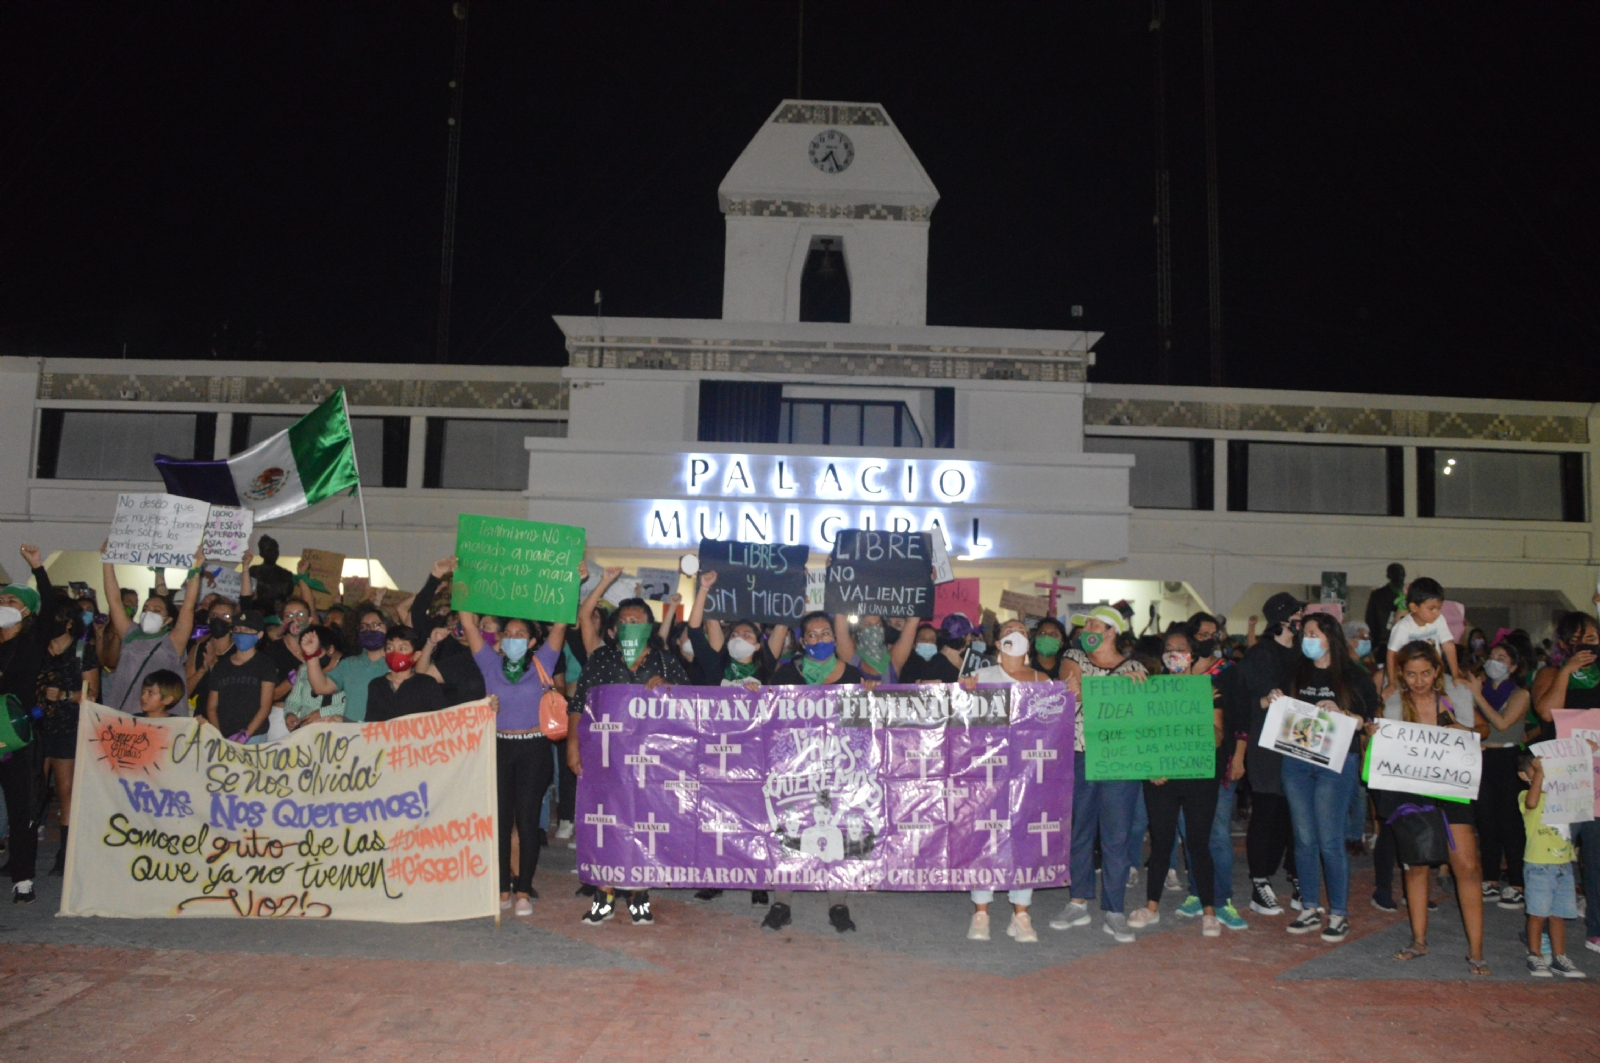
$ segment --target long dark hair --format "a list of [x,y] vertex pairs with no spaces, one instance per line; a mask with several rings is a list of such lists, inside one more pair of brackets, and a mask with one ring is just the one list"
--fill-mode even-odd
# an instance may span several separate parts
[[1325,683],[1336,693],[1332,700],[1343,710],[1352,712],[1354,695],[1347,680],[1347,671],[1352,665],[1352,657],[1341,626],[1330,614],[1314,613],[1303,617],[1301,637],[1305,635],[1304,624],[1315,624],[1326,643],[1330,661],[1326,668],[1319,667],[1315,661],[1302,657],[1296,671],[1295,684],[1297,689],[1313,684]]

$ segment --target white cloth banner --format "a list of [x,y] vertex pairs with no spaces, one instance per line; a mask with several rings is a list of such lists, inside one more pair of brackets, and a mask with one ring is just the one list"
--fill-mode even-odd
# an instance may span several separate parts
[[160,493],[128,493],[119,495],[102,561],[134,565],[189,569],[206,529],[210,506],[207,502]]
[[1536,743],[1528,748],[1539,759],[1543,775],[1542,791],[1546,800],[1541,818],[1545,825],[1556,826],[1588,822],[1594,819],[1594,759],[1589,743],[1581,737],[1570,737]]
[[1274,700],[1269,706],[1258,744],[1262,747],[1337,772],[1342,771],[1359,722],[1356,717],[1321,709],[1314,705],[1285,696]]
[[295,917],[400,922],[438,921],[497,915],[495,713],[485,700],[381,723],[309,725],[279,743],[236,745],[202,720],[137,718],[88,702],[80,714],[72,821],[60,915],[120,917]]
[[1440,797],[1473,800],[1477,798],[1482,776],[1482,757],[1479,738],[1475,732],[1461,728],[1382,720],[1370,743],[1368,785],[1372,789]]

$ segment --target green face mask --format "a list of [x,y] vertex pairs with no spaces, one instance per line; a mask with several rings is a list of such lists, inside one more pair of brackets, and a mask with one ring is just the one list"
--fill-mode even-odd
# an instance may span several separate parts
[[646,650],[653,625],[649,623],[624,623],[618,625],[618,640],[625,661],[630,667],[642,657]]
[[831,655],[826,659],[819,662],[808,655],[802,655],[798,660],[798,665],[803,678],[808,685],[815,685],[824,682],[837,666],[837,655]]
[[1061,640],[1053,636],[1039,636],[1034,643],[1037,652],[1041,657],[1052,658],[1058,654],[1062,647]]
[[1084,631],[1080,636],[1080,644],[1085,653],[1092,653],[1100,647],[1105,640],[1105,634],[1098,632]]

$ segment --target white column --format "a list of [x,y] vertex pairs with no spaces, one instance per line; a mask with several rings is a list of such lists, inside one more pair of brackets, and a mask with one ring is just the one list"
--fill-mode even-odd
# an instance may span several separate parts
[[408,448],[406,486],[408,490],[422,489],[426,449],[427,418],[423,416],[411,416],[410,421]]

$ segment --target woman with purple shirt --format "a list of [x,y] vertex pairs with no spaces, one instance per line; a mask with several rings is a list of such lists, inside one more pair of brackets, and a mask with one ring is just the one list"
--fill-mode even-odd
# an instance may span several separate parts
[[[532,647],[545,625],[517,618],[499,620],[499,637],[489,644],[476,613],[460,612],[459,617],[471,654],[483,677],[486,693],[496,707],[499,838],[499,860],[502,910],[513,908],[512,890],[516,893],[514,915],[532,915],[533,883],[542,841],[539,819],[542,800],[552,781],[555,761],[551,742],[540,730],[540,702],[547,691],[564,644],[566,624],[553,624],[536,651]],[[511,831],[514,824],[519,838],[519,864],[514,880],[511,871]]]

